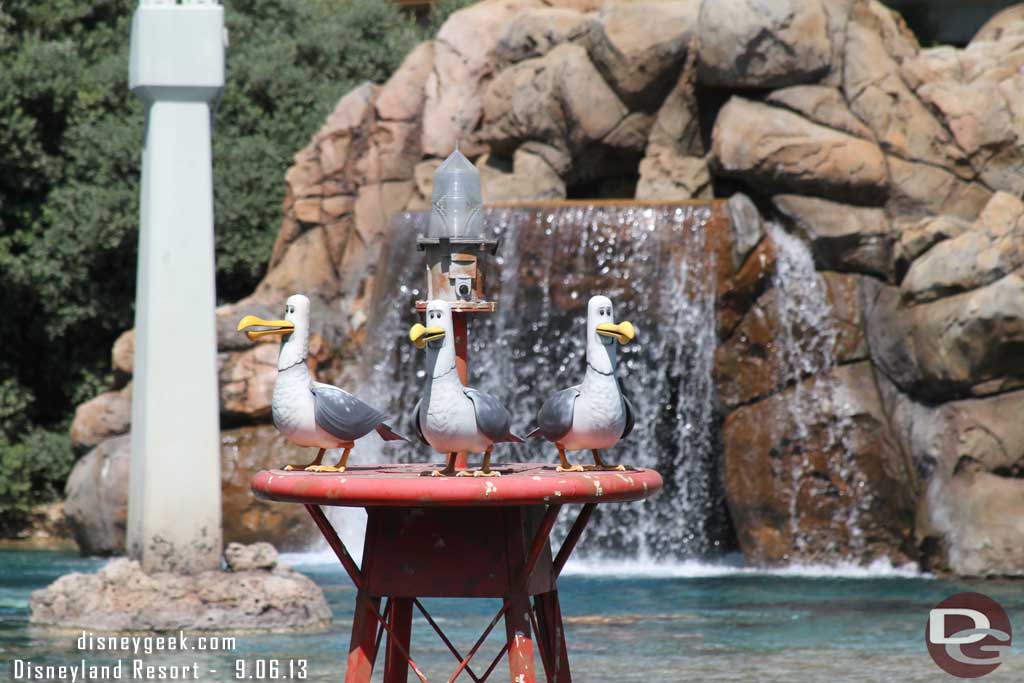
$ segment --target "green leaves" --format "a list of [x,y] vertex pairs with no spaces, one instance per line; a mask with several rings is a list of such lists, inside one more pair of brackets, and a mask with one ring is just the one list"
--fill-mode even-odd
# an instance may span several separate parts
[[[128,38],[135,0],[3,0],[0,13],[0,306],[11,321],[0,368],[0,467],[0,525],[28,502],[58,492],[71,461],[70,445],[64,433],[75,404],[95,394],[109,374],[109,348],[119,332],[133,325],[139,170],[144,118],[142,104],[127,88]],[[218,299],[232,301],[250,293],[263,274],[280,223],[284,173],[294,153],[304,147],[343,94],[364,80],[384,81],[424,33],[392,3],[373,0],[225,0],[225,15],[230,37],[225,93],[216,111],[214,142],[215,217]]]

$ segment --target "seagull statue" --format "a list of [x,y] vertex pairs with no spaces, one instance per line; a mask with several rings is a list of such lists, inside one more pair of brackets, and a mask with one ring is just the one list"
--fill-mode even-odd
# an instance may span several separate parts
[[615,341],[624,345],[635,338],[635,330],[630,322],[614,323],[612,301],[606,296],[594,296],[589,300],[587,319],[586,373],[581,384],[559,391],[545,401],[538,413],[538,427],[526,437],[542,436],[557,445],[560,461],[557,471],[584,471],[584,466],[569,464],[565,451],[591,449],[595,462],[595,469],[625,470],[624,465],[610,466],[603,461],[599,450],[611,448],[632,431],[634,424],[634,413],[631,403],[622,392],[615,374],[617,365]]
[[503,442],[522,443],[522,439],[510,431],[511,414],[493,395],[463,385],[457,372],[452,318],[450,304],[442,300],[428,301],[426,312],[427,326],[417,323],[409,331],[410,340],[419,348],[426,348],[426,379],[423,396],[413,409],[413,418],[419,438],[437,451],[448,455],[446,468],[432,471],[433,477],[454,474],[456,457],[459,452],[484,453],[482,468],[471,472],[461,471],[455,476],[500,476],[500,472],[489,469],[493,444]]
[[[272,415],[275,426],[284,436],[297,445],[320,448],[315,458],[309,465],[286,465],[285,470],[302,470],[314,472],[344,472],[355,441],[374,430],[386,441],[407,440],[385,424],[385,414],[368,405],[358,398],[338,387],[314,381],[311,376],[307,364],[309,341],[309,298],[296,294],[287,298],[284,320],[264,320],[252,315],[245,316],[238,324],[238,331],[244,330],[250,341],[268,335],[283,335],[278,360],[278,372],[272,396]],[[326,449],[344,447],[344,452],[337,466],[322,465],[322,460]]]

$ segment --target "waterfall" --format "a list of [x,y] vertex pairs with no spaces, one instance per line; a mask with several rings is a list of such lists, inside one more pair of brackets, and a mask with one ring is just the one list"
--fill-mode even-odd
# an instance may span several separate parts
[[[639,331],[636,342],[620,348],[619,376],[634,405],[638,420],[632,434],[607,454],[607,461],[659,469],[666,485],[658,497],[642,503],[599,505],[581,552],[621,558],[658,559],[708,556],[721,546],[728,533],[720,480],[712,366],[716,340],[714,280],[705,241],[705,227],[712,213],[708,206],[625,206],[564,204],[553,208],[509,207],[487,209],[486,224],[502,244],[488,274],[488,296],[498,301],[497,313],[469,318],[470,384],[498,395],[513,411],[513,429],[522,434],[534,425],[536,413],[546,396],[581,381],[584,368],[586,303],[591,294],[605,294],[613,298],[617,320],[631,320]],[[398,429],[413,434],[409,413],[419,396],[424,375],[422,354],[408,342],[407,330],[416,319],[414,301],[425,297],[425,268],[422,255],[413,247],[415,235],[424,231],[426,215],[409,213],[394,229],[395,242],[376,280],[374,313],[357,366],[369,369],[357,392],[397,417]],[[439,456],[420,444],[380,444],[377,453],[371,448],[355,450],[352,462],[440,460]],[[501,444],[495,450],[495,461],[558,462],[555,446],[540,439],[523,445]],[[349,513],[335,518],[345,526],[359,525]],[[577,452],[569,457],[586,462],[590,454]]]
[[[775,224],[769,224],[769,234],[777,248],[777,263],[772,283],[775,290],[780,331],[778,342],[786,384],[794,387],[788,409],[795,432],[789,439],[799,444],[788,475],[789,525],[798,555],[805,555],[809,547],[828,548],[835,556],[844,554],[836,539],[844,536],[848,539],[845,553],[849,559],[855,559],[865,545],[860,519],[862,510],[869,508],[871,502],[865,476],[852,456],[855,406],[846,388],[829,373],[838,363],[835,353],[839,339],[839,332],[829,301],[827,286],[823,277],[815,268],[813,257],[807,245]],[[817,453],[824,454],[829,471],[837,473],[851,495],[846,518],[832,520],[836,526],[825,538],[810,539],[808,531],[800,528],[801,513],[799,505],[801,487],[812,483],[815,467],[811,458]]]

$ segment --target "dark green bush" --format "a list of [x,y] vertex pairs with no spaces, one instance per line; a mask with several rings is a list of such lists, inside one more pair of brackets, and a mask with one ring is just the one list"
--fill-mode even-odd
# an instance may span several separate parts
[[[130,18],[137,0],[5,0],[0,6],[0,306],[5,318],[4,352],[0,356],[0,526],[7,525],[30,505],[59,493],[72,461],[66,430],[73,406],[109,385],[109,350],[116,335],[133,324],[139,160],[143,120],[142,105],[127,89],[127,58]],[[214,159],[218,299],[231,301],[248,293],[262,275],[279,224],[284,174],[293,154],[305,144],[343,94],[363,80],[383,81],[440,17],[466,1],[445,0],[430,26],[422,27],[384,0],[226,0],[226,19],[229,29],[228,82],[216,116]]]

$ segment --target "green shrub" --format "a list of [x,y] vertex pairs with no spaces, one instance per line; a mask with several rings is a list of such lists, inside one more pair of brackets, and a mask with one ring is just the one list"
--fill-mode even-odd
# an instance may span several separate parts
[[[72,458],[65,431],[73,406],[109,384],[109,348],[118,334],[133,324],[139,163],[143,121],[142,105],[126,87],[129,22],[137,0],[5,0],[0,7],[0,304],[7,322],[0,376],[0,524],[25,511],[25,505],[58,492]],[[342,95],[363,80],[383,81],[429,28],[420,28],[393,4],[379,0],[226,0],[225,14],[230,36],[226,89],[217,111],[214,135],[214,167],[218,299],[234,300],[250,292],[262,274],[279,225],[284,173],[294,153],[306,143]]]

